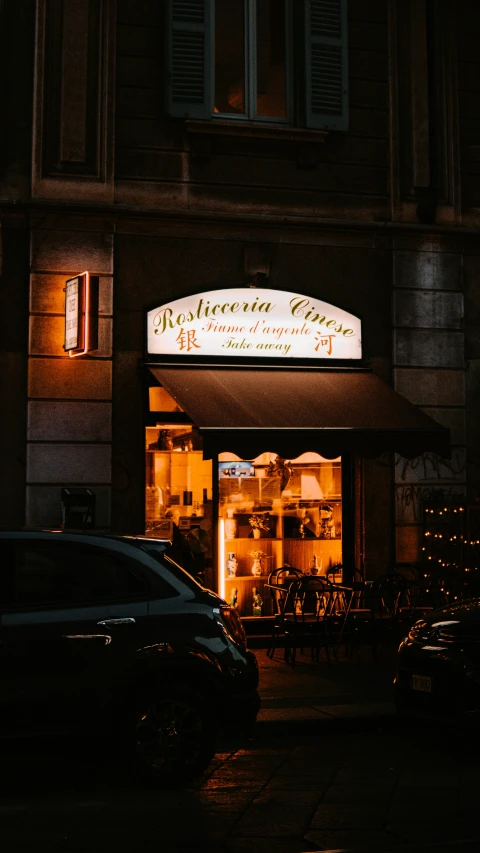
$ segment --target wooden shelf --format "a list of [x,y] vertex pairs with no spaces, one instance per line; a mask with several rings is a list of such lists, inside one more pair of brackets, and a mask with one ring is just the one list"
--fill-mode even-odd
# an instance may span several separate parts
[[271,616],[273,613],[273,605],[270,591],[263,588],[268,581],[268,575],[257,576],[249,575],[231,577],[225,578],[225,598],[227,602],[230,600],[230,595],[233,588],[237,588],[237,609],[240,615],[252,616],[253,596],[253,588],[257,587],[263,600],[262,613],[263,616]]
[[225,581],[247,580],[268,581],[268,575],[264,575],[257,576],[251,575],[237,575],[233,577],[225,576]]
[[301,537],[284,537],[283,541],[288,542],[327,542],[341,541],[342,537],[341,536],[337,537],[338,536],[329,538],[319,537],[306,537],[302,539]]
[[270,542],[278,542],[282,541],[282,537],[277,537],[273,538],[273,537],[268,538],[266,537],[258,539],[254,539],[253,537],[238,537],[234,539],[228,539],[224,541],[229,542],[235,543],[236,542],[247,542],[251,543]]

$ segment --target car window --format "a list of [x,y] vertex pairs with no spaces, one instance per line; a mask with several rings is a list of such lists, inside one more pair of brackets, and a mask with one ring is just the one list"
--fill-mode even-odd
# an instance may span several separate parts
[[175,546],[166,546],[162,543],[157,544],[154,540],[138,540],[138,547],[145,551],[157,561],[163,568],[191,589],[195,591],[202,587],[201,583],[179,563],[182,559],[182,552]]
[[148,586],[143,578],[138,575],[122,560],[115,555],[100,549],[87,547],[74,543],[32,542],[15,543],[13,558],[14,570],[13,589],[10,593],[11,603],[19,605],[35,605],[91,602],[103,602],[109,600],[120,600],[138,597],[148,592]]

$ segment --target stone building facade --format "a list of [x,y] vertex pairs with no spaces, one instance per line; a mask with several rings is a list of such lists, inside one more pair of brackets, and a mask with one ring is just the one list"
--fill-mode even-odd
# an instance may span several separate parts
[[[301,3],[303,18],[293,21],[291,112],[279,121],[172,108],[172,16],[193,11],[204,24],[214,6],[209,0],[171,4],[165,0],[2,0],[0,33],[2,70],[0,152],[1,287],[4,301],[0,347],[2,384],[1,511],[3,525],[58,526],[61,487],[86,486],[97,494],[97,527],[137,533],[144,530],[145,316],[153,306],[193,293],[248,285],[260,274],[271,288],[310,294],[362,317],[364,359],[380,378],[451,431],[451,457],[443,459],[429,452],[411,460],[391,454],[359,461],[356,561],[373,576],[394,561],[418,561],[422,542],[422,501],[431,494],[463,494],[471,504],[480,498],[480,244],[477,237],[480,220],[480,63],[477,46],[480,29],[480,6],[472,0],[324,0]],[[304,22],[309,16],[347,15],[340,46],[346,55],[339,84],[349,100],[341,105],[341,121],[309,121]],[[65,281],[85,269],[99,277],[99,347],[82,358],[70,359],[63,349]],[[205,43],[205,69],[212,47]]]

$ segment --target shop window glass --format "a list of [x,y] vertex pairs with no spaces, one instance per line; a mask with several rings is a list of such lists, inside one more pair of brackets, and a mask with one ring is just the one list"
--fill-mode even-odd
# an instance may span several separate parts
[[219,536],[219,593],[237,608],[242,616],[269,615],[270,599],[262,591],[270,573],[282,567],[289,566],[304,573],[332,577],[338,582],[342,576],[342,526],[341,459],[325,459],[315,453],[307,453],[287,461],[272,453],[266,453],[252,460],[242,460],[232,454],[221,454],[218,467],[219,487]]
[[149,411],[154,412],[181,412],[183,411],[166,389],[157,385],[152,385],[149,389]]
[[[149,537],[171,540],[182,555],[178,560],[190,574],[203,576],[205,565],[210,566],[212,557],[211,531],[212,527],[212,460],[204,460],[201,437],[197,428],[188,424],[177,424],[163,420],[154,427],[147,427],[145,444],[146,458],[145,531]],[[210,585],[214,582],[210,576]]]

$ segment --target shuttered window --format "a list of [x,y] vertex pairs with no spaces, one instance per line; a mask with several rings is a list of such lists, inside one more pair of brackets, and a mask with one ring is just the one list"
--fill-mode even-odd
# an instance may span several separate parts
[[346,15],[346,3],[339,0],[306,0],[305,30],[306,68],[306,122],[308,127],[323,129],[346,130],[348,118],[347,111],[348,73],[347,68],[346,31],[347,26]]
[[212,79],[211,45],[213,0],[170,0],[169,9],[169,67],[168,72],[169,114],[178,117],[204,118],[211,115]]
[[[169,0],[169,27],[168,74],[169,114],[176,117],[286,124],[317,129],[346,130],[348,126],[347,12],[347,0]],[[293,32],[304,36],[294,40]]]

